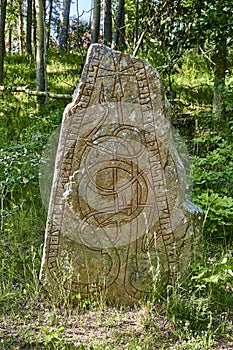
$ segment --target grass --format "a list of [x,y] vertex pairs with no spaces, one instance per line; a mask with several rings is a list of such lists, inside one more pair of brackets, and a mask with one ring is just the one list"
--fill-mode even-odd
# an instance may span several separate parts
[[[217,135],[222,139],[217,144],[209,137],[213,123],[209,109],[211,91],[198,90],[198,95],[189,91],[185,86],[195,86],[205,83],[209,84],[212,78],[207,63],[191,55],[185,58],[180,69],[186,72],[184,81],[178,73],[174,78],[178,93],[186,105],[175,105],[177,113],[190,112],[195,120],[195,144],[191,141],[191,150],[194,161],[194,199],[205,211],[204,241],[205,249],[202,260],[192,265],[192,273],[187,279],[168,286],[161,296],[157,291],[147,300],[143,300],[133,308],[107,305],[103,299],[83,299],[75,306],[68,298],[64,300],[53,300],[43,289],[38,278],[41,261],[46,215],[40,195],[38,174],[40,158],[49,137],[61,122],[62,114],[67,101],[57,100],[50,100],[48,105],[44,107],[38,106],[35,97],[7,92],[2,93],[0,104],[1,123],[0,128],[0,179],[1,187],[0,226],[0,349],[77,349],[81,350],[122,349],[142,350],[161,349],[231,349],[232,345],[233,265],[231,242],[232,218],[231,168],[232,156],[230,139],[231,131],[226,135]],[[75,53],[65,54],[59,58],[53,51],[48,58],[49,88],[50,92],[73,93],[80,70],[81,58]],[[35,82],[34,64],[27,58],[13,55],[6,58],[7,76],[5,82],[8,86],[29,85],[33,89]],[[200,61],[200,74],[195,73]],[[208,120],[203,118],[204,114],[209,115]]]

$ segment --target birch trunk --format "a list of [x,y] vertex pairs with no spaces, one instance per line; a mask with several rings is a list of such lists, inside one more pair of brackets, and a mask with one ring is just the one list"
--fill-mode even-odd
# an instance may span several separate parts
[[48,19],[47,34],[47,49],[49,48],[50,42],[51,25],[52,18],[53,6],[53,0],[49,0],[49,15]]
[[24,54],[23,53],[23,38],[24,34],[23,19],[23,0],[20,0],[19,3],[19,9],[18,26],[18,46],[20,55]]
[[[46,71],[45,50],[45,38],[44,17],[44,7],[43,0],[35,0],[36,18],[37,27],[36,46],[36,87],[37,91],[47,91],[46,76]],[[39,103],[40,102],[46,102],[46,100],[43,96],[38,98]]]
[[5,25],[6,13],[6,9],[7,1],[5,0],[1,0],[0,17],[0,83],[4,82],[3,81],[4,75],[4,65],[5,47]]
[[64,50],[67,49],[68,38],[69,24],[70,8],[71,4],[71,0],[63,0],[63,6],[61,20],[60,32],[59,39],[59,48],[60,50]]

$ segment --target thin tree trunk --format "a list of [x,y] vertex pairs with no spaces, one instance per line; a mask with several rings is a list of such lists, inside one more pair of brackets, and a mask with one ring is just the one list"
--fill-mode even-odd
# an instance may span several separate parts
[[61,21],[60,29],[59,42],[59,49],[61,50],[65,50],[67,47],[68,38],[69,24],[70,8],[71,4],[71,0],[63,0],[63,5]]
[[89,19],[89,26],[91,29],[92,21],[93,14],[94,4],[94,0],[91,0],[91,9]]
[[223,90],[225,86],[225,77],[227,65],[227,46],[226,39],[221,39],[216,45],[215,50],[215,54],[213,58],[214,64],[215,62],[214,75],[214,84],[213,107],[213,113],[215,117],[218,122],[222,120],[222,122],[225,114],[225,108],[223,98]]
[[[12,51],[12,41],[13,29],[14,25],[12,24],[10,20],[8,22],[8,52],[11,53]],[[13,5],[13,0],[8,0],[8,6],[10,9]]]
[[4,75],[4,65],[5,47],[5,28],[6,10],[7,0],[1,0],[0,17],[0,83],[4,82],[3,81]]
[[94,0],[93,17],[92,16],[91,31],[91,43],[97,43],[99,39],[100,27],[100,0]]
[[47,49],[49,48],[50,42],[51,26],[52,19],[53,7],[53,0],[49,0],[49,14],[48,18],[47,33]]
[[32,0],[27,0],[27,19],[26,36],[26,51],[28,55],[32,55]]
[[12,50],[12,28],[10,24],[9,29],[9,34],[8,32],[9,36],[8,34],[9,47],[8,50],[10,54]]
[[23,53],[23,38],[24,34],[23,19],[23,0],[20,0],[19,3],[19,14],[18,21],[19,19],[18,28],[18,46],[20,55],[24,54]]
[[36,45],[37,41],[37,26],[36,5],[35,1],[37,0],[33,0],[33,35],[34,51],[34,58],[36,62],[37,43]]
[[125,44],[124,36],[125,32],[124,25],[124,10],[125,0],[118,0],[118,5],[116,15],[114,30],[112,46],[113,49],[116,48],[120,49],[124,48]]
[[111,45],[112,41],[112,12],[111,14],[112,1],[110,0],[104,0],[103,5],[104,18],[103,33],[104,44],[107,45]]
[[[36,87],[37,91],[47,91],[46,76],[45,46],[45,37],[44,16],[44,7],[43,0],[35,0],[36,18],[37,27],[36,48]],[[45,99],[43,96],[38,98],[39,103],[44,102],[46,102],[46,97]]]
[[126,34],[125,25],[125,0],[124,2],[122,12],[120,27],[119,44],[119,48],[120,50],[124,50],[126,46],[125,39]]
[[79,0],[76,0],[76,9],[77,17],[78,25],[80,21],[79,18]]
[[135,45],[138,41],[138,36],[139,20],[139,0],[135,0],[135,20],[134,35],[134,43]]

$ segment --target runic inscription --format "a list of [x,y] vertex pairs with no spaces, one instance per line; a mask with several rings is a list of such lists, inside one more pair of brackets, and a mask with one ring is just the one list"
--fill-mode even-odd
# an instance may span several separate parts
[[196,218],[200,216],[200,211],[185,199],[186,178],[184,166],[176,150],[171,134],[170,109],[157,72],[143,60],[112,50],[102,45],[96,44],[90,47],[80,82],[74,94],[73,102],[66,108],[63,119],[55,166],[54,176],[50,200],[41,273],[41,280],[51,293],[58,287],[66,288],[76,295],[86,296],[97,290],[105,293],[108,299],[131,304],[150,292],[154,277],[152,272],[159,269],[163,280],[170,278],[186,267],[194,250],[193,237],[197,238],[198,224],[194,225]]

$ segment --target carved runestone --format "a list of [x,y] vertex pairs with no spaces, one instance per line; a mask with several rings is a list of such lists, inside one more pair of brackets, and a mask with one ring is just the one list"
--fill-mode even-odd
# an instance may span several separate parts
[[49,207],[40,279],[52,295],[62,288],[73,295],[85,296],[101,291],[109,301],[131,304],[149,293],[154,283],[158,284],[179,273],[188,267],[199,244],[201,211],[186,199],[186,171],[182,160],[176,149],[170,122],[171,110],[167,100],[157,71],[143,60],[111,50],[103,45],[95,44],[90,47],[80,82],[74,94],[73,102],[68,105],[64,113],[57,153]]

